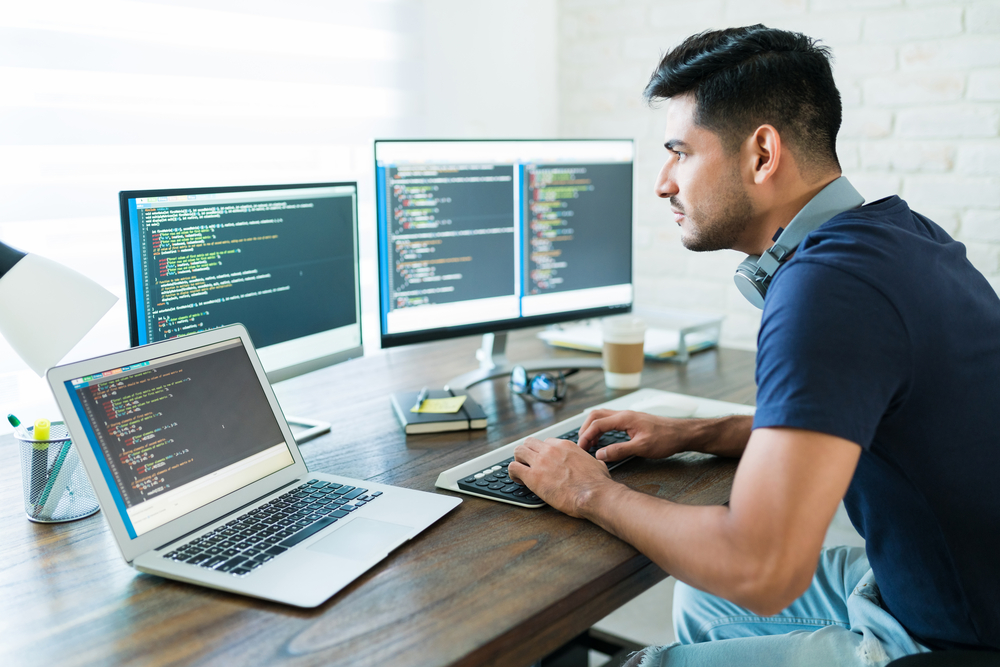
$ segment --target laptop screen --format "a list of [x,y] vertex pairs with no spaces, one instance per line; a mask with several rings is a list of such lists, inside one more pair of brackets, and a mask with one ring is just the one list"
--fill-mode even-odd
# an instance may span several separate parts
[[295,463],[241,339],[237,338],[76,378],[65,384],[130,538],[134,538]]

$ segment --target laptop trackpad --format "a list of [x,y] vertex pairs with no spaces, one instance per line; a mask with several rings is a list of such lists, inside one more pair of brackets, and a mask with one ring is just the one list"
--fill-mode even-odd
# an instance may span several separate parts
[[403,541],[413,530],[412,528],[370,519],[357,518],[332,534],[310,546],[309,549],[331,554],[343,558],[357,560],[364,560],[376,555],[385,554]]

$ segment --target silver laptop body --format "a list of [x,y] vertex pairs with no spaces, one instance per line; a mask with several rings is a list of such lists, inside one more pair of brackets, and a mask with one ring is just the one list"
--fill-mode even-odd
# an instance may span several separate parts
[[169,578],[302,607],[317,606],[459,504],[458,498],[308,471],[243,325],[234,325],[49,369],[47,379],[122,555],[137,570]]

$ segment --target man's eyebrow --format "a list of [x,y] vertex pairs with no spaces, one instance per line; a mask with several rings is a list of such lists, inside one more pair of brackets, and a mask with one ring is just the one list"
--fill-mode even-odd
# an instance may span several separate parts
[[688,144],[682,140],[676,139],[672,139],[667,141],[664,145],[666,149],[672,151],[679,147],[682,148],[689,148]]

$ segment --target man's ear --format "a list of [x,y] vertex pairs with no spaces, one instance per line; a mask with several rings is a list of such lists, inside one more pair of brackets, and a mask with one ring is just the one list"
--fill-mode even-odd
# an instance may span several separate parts
[[751,169],[751,176],[755,184],[760,185],[765,183],[776,173],[781,159],[783,147],[779,133],[772,125],[764,124],[757,128],[750,136],[744,144],[746,156],[745,164]]

